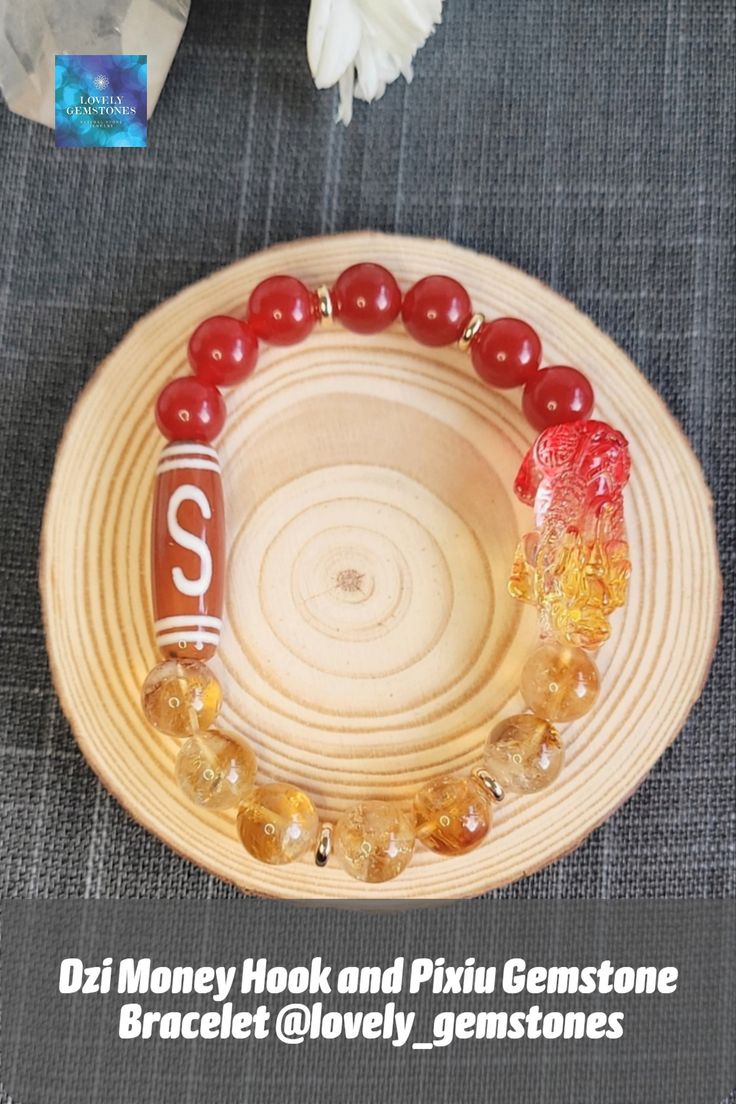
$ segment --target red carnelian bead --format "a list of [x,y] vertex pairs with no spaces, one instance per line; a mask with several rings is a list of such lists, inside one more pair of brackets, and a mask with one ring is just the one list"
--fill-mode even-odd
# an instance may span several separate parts
[[184,440],[200,442],[211,442],[221,431],[225,422],[226,408],[224,400],[217,388],[194,377],[181,377],[173,380],[163,388],[158,397],[155,410],[157,424],[162,434],[170,440]]
[[552,425],[588,419],[594,404],[594,394],[590,382],[579,370],[566,366],[552,366],[537,372],[524,388],[522,404],[524,413],[531,425],[540,431]]
[[395,320],[401,308],[401,292],[393,275],[383,266],[372,263],[360,263],[350,267],[341,273],[332,290],[333,305],[336,316],[347,329],[355,332],[368,334],[382,331]]
[[471,305],[468,293],[459,282],[448,276],[432,275],[419,280],[405,295],[402,310],[402,317],[407,330],[420,343],[431,346],[441,346],[450,344],[460,339],[471,312]]
[[525,322],[515,318],[501,318],[483,324],[470,345],[471,358],[478,375],[487,383],[498,388],[513,388],[527,383],[538,369],[541,356],[541,342],[535,330]]
[[312,329],[317,317],[316,299],[310,290],[299,280],[291,276],[277,275],[264,280],[253,289],[248,303],[248,322],[258,337],[274,345],[289,345],[297,343],[306,338]]
[[189,341],[188,354],[193,371],[204,382],[216,385],[231,386],[245,379],[255,367],[258,349],[258,340],[254,332],[247,324],[236,318],[227,316],[213,316],[203,321],[194,331]]

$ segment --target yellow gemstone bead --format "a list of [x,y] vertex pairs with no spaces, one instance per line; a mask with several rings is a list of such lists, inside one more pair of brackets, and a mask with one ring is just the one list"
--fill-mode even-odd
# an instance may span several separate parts
[[467,851],[478,845],[488,833],[491,823],[491,808],[477,784],[470,778],[443,777],[429,783],[415,795],[414,804],[417,839],[430,849],[445,855],[456,855]]
[[378,801],[368,801],[359,804],[346,811],[336,823],[333,835],[334,852],[347,872],[357,880],[373,883],[383,882],[398,876],[410,862],[415,846],[414,816],[397,803]]
[[249,795],[238,813],[237,826],[241,841],[247,852],[260,861],[274,865],[290,863],[315,846],[319,825],[319,820],[313,803],[303,791],[284,783],[276,783],[255,788]]
[[546,643],[537,648],[526,661],[521,676],[521,693],[529,708],[534,712],[555,722],[573,721],[588,712],[595,702],[599,692],[600,682],[598,670],[594,661],[580,648],[554,643]]
[[249,747],[225,736],[216,730],[210,730],[205,734],[192,737],[183,744],[176,760],[175,769],[179,785],[188,798],[196,804],[215,809],[225,809],[237,807],[247,796],[253,787],[257,766],[255,755]]
[[142,708],[147,719],[157,729],[169,735],[180,738],[186,738],[205,731],[214,723],[221,705],[221,689],[219,683],[206,664],[196,660],[188,661],[171,659],[157,665],[147,676],[142,689]]
[[563,762],[564,752],[556,730],[547,720],[533,714],[521,714],[508,717],[495,726],[489,735],[484,754],[484,766],[492,776],[505,790],[526,793],[536,792],[551,783],[558,775]]

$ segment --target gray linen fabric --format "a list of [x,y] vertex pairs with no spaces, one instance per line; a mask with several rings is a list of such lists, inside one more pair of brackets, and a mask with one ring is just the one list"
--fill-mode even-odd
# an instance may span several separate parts
[[77,750],[56,700],[46,664],[36,577],[40,520],[54,456],[68,412],[95,365],[143,313],[180,288],[244,254],[281,240],[360,227],[445,237],[498,256],[540,277],[577,304],[634,359],[681,420],[713,487],[727,590],[722,635],[711,678],[685,730],[637,794],[573,855],[500,894],[519,897],[718,896],[736,894],[736,640],[732,591],[736,537],[736,392],[734,323],[734,15],[727,0],[486,0],[446,0],[446,21],[419,56],[413,84],[396,83],[377,106],[358,105],[350,129],[333,126],[336,98],[311,86],[304,53],[307,0],[195,0],[188,28],[150,128],[149,151],[55,151],[50,132],[0,110],[0,309],[2,554],[1,558],[3,891],[8,896],[231,896],[236,892],[176,856],[140,828],[99,785]]

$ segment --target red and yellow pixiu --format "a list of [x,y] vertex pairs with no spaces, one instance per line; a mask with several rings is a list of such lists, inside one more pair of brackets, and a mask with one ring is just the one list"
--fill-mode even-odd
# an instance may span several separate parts
[[[598,669],[590,653],[609,637],[611,613],[624,603],[631,568],[624,526],[623,492],[630,475],[629,447],[621,432],[591,417],[595,395],[582,372],[565,364],[542,368],[541,338],[530,325],[516,318],[487,319],[473,310],[467,290],[450,276],[434,275],[420,280],[403,294],[392,274],[378,264],[351,265],[332,285],[312,291],[292,276],[273,276],[252,291],[244,318],[217,316],[201,322],[188,342],[193,376],[171,380],[156,400],[156,421],[168,441],[157,468],[152,531],[152,579],[156,641],[165,658],[146,678],[141,696],[145,715],[158,730],[184,740],[175,768],[181,788],[193,802],[213,808],[236,808],[238,835],[250,856],[270,864],[286,864],[311,852],[322,867],[333,851],[347,873],[365,882],[383,882],[397,875],[410,863],[417,841],[442,856],[463,854],[481,843],[491,828],[493,804],[508,792],[533,793],[555,782],[565,754],[556,725],[583,717],[595,704],[601,687]],[[317,323],[334,320],[360,334],[378,333],[400,317],[410,335],[427,346],[456,345],[468,354],[480,379],[493,388],[523,388],[522,410],[539,435],[521,464],[514,490],[534,510],[535,526],[519,543],[509,582],[511,595],[538,608],[541,643],[521,669],[520,690],[528,711],[505,717],[491,730],[478,763],[468,774],[436,778],[420,789],[412,802],[365,801],[349,807],[334,824],[322,822],[310,797],[288,781],[256,786],[257,761],[245,741],[227,737],[213,728],[222,702],[219,683],[204,660],[213,657],[220,638],[225,564],[225,535],[220,464],[212,443],[224,425],[226,409],[220,390],[246,379],[256,365],[259,341],[286,346],[305,339]]]
[[588,420],[550,427],[539,436],[526,455],[516,479],[515,490],[521,500],[535,509],[535,529],[519,542],[508,587],[513,596],[538,607],[541,638],[551,638],[589,649],[597,648],[610,636],[610,613],[624,604],[631,567],[624,528],[623,491],[630,474],[628,443],[622,434],[601,421]]

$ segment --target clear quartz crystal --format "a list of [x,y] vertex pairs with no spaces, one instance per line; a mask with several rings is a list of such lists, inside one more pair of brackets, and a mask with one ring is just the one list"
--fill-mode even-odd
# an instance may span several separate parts
[[55,54],[146,54],[148,58],[148,115],[154,109],[187,22],[191,0],[63,0],[0,0],[0,87],[8,107],[15,112],[53,128],[54,121]]

